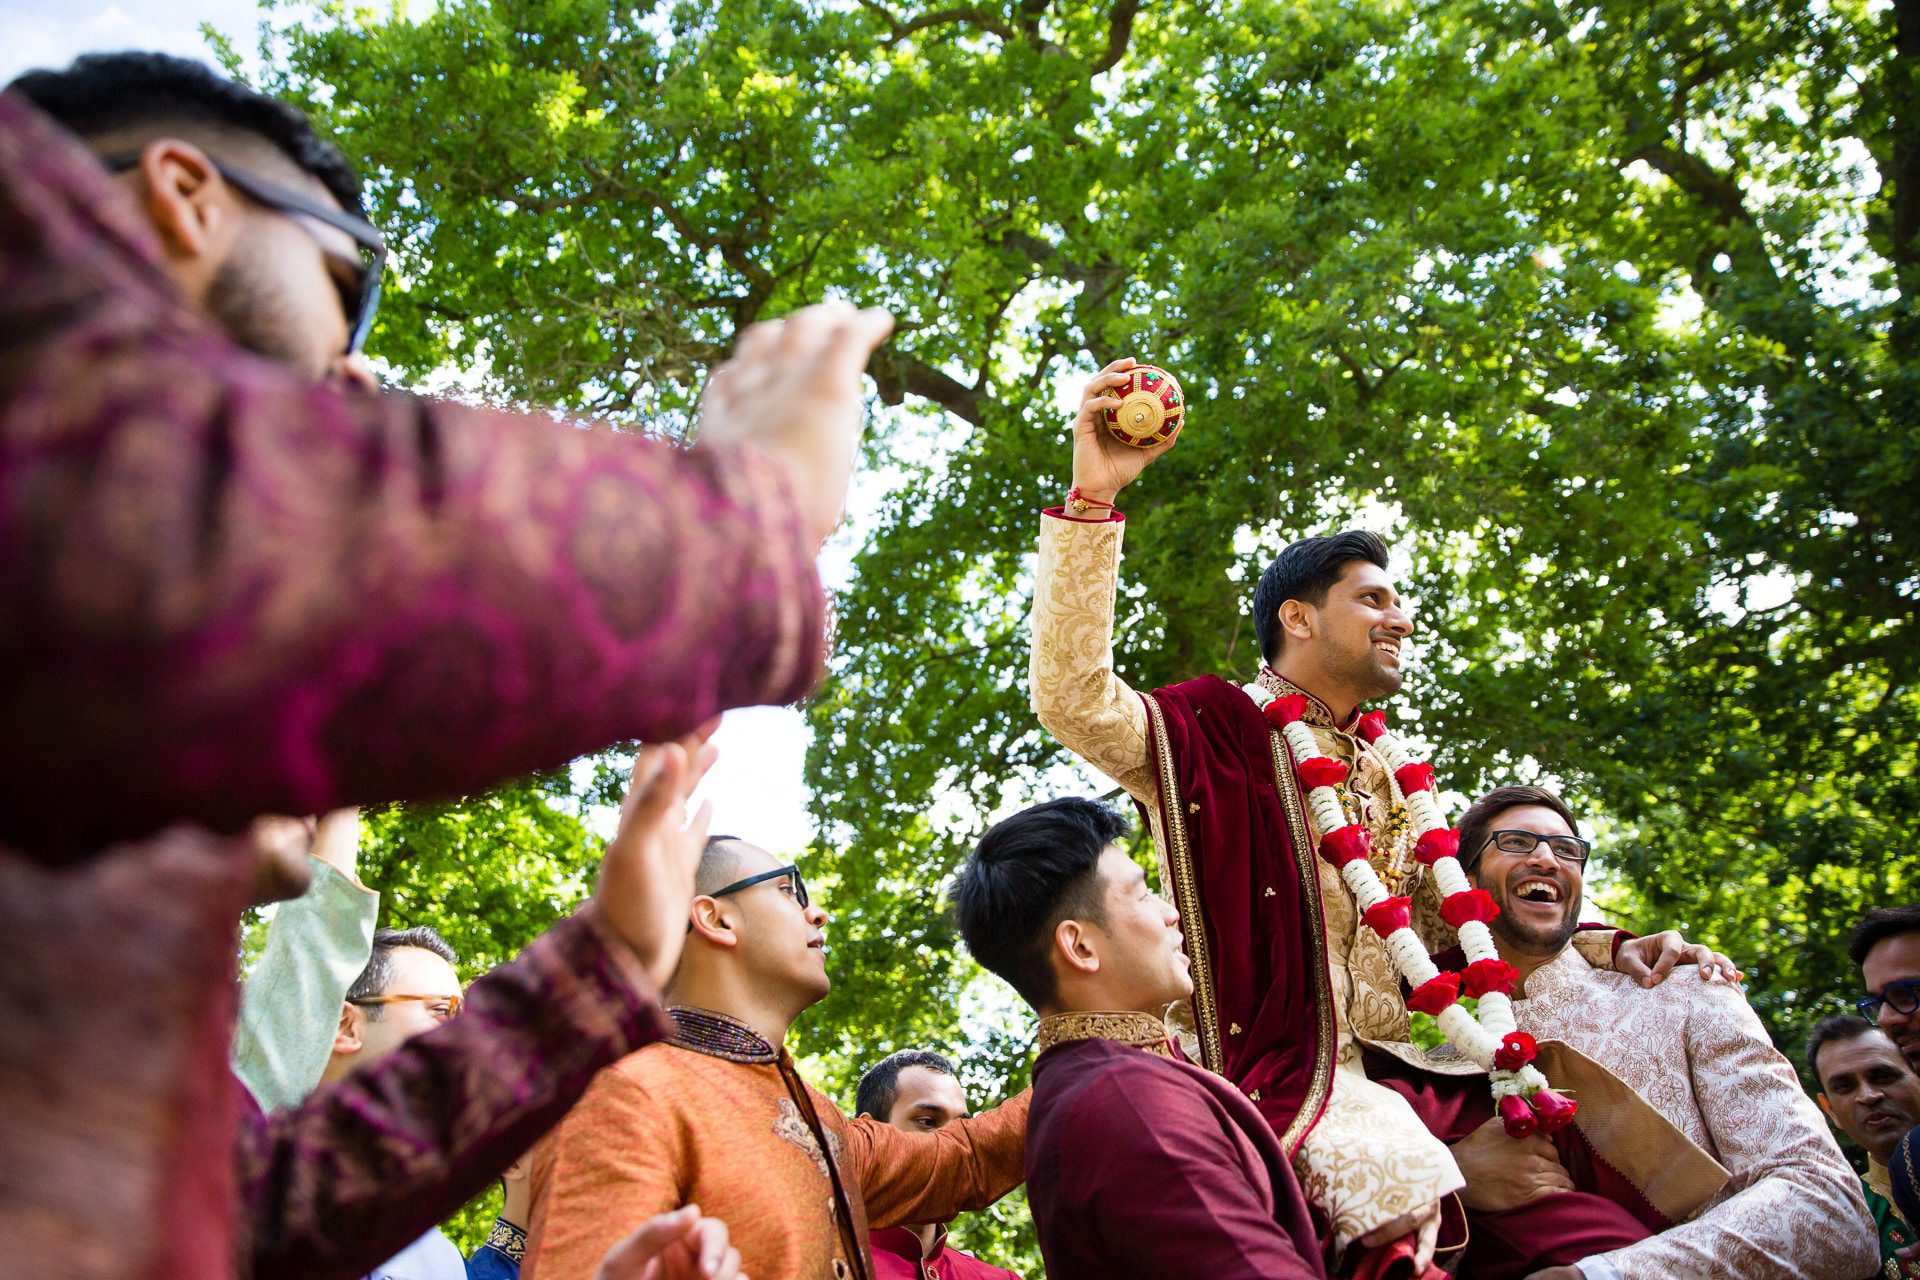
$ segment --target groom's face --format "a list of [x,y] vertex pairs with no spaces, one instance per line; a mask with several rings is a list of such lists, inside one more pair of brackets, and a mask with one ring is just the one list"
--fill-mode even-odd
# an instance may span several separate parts
[[1366,700],[1389,695],[1400,688],[1407,639],[1413,631],[1412,622],[1388,572],[1367,560],[1357,559],[1346,563],[1338,580],[1329,588],[1326,603],[1317,608],[1317,636],[1322,648],[1324,669]]

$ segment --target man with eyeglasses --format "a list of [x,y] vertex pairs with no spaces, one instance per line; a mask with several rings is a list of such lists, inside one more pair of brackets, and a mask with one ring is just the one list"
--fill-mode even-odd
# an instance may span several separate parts
[[[416,926],[404,929],[381,929],[375,933],[369,963],[347,992],[323,1077],[325,1083],[341,1080],[386,1058],[415,1036],[434,1030],[457,1015],[464,997],[453,948],[431,927]],[[455,1245],[436,1227],[370,1274],[369,1280],[466,1280],[467,1266]]]
[[[1610,1074],[1582,1089],[1576,1125],[1554,1136],[1514,1140],[1491,1117],[1452,1145],[1468,1187],[1462,1196],[1478,1216],[1466,1266],[1477,1277],[1476,1251],[1498,1247],[1503,1214],[1543,1198],[1557,1198],[1600,1239],[1614,1245],[1534,1273],[1534,1280],[1800,1280],[1812,1277],[1852,1280],[1874,1273],[1880,1254],[1859,1183],[1797,1078],[1728,974],[1715,967],[1650,988],[1620,973],[1596,968],[1574,947],[1591,844],[1576,833],[1573,813],[1557,794],[1539,786],[1507,786],[1479,798],[1459,820],[1461,862],[1472,884],[1490,894],[1500,913],[1490,922],[1502,958],[1519,971],[1512,1002],[1519,1028],[1549,1050],[1568,1047]],[[1621,1084],[1652,1109],[1648,1116],[1632,1098],[1609,1096]],[[1638,1219],[1644,1239],[1617,1246]],[[1660,1168],[1644,1168],[1645,1153],[1658,1151]]]
[[941,1221],[993,1202],[1022,1181],[1028,1094],[927,1133],[904,1132],[870,1116],[848,1121],[832,1101],[801,1078],[788,1047],[789,1031],[802,1013],[829,993],[824,910],[812,900],[798,868],[743,840],[723,835],[709,838],[698,869],[685,949],[666,994],[678,1031],[669,1041],[644,1047],[601,1073],[569,1116],[534,1149],[533,1218],[526,1258],[527,1280],[588,1280],[602,1255],[629,1223],[691,1203],[729,1223],[744,1272],[752,1276],[872,1280],[869,1229]]
[[1920,904],[1877,909],[1864,916],[1853,931],[1849,943],[1849,958],[1861,968],[1862,982],[1868,994],[1857,1002],[1858,1013],[1885,1032],[1916,1071],[1920,1071]]
[[352,357],[372,318],[382,253],[350,165],[299,112],[191,61],[130,52],[22,76],[0,94],[0,1117],[0,1213],[10,1264],[46,1280],[206,1280],[245,1271],[290,1280],[352,1280],[470,1199],[573,1102],[599,1067],[666,1032],[654,986],[678,955],[692,863],[610,856],[592,901],[476,986],[472,1011],[292,1109],[253,1115],[228,1069],[238,923],[254,888],[258,848],[239,834],[257,816],[463,795],[622,741],[679,739],[730,707],[795,701],[824,663],[824,600],[814,559],[842,510],[862,419],[864,367],[891,318],[837,303],[748,328],[711,379],[694,446],[373,389]]

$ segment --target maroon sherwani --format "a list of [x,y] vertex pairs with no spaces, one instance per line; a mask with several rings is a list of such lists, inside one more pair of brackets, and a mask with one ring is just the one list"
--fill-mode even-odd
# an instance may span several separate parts
[[[1194,963],[1196,1029],[1207,1060],[1249,1094],[1294,1153],[1326,1106],[1336,1045],[1320,877],[1304,800],[1289,758],[1251,697],[1226,681],[1204,677],[1155,691],[1147,701],[1160,786],[1160,811],[1147,814],[1167,855],[1169,879],[1188,930],[1188,952]],[[1597,1157],[1576,1128],[1557,1139],[1577,1192],[1541,1199],[1502,1214],[1471,1215],[1466,1231],[1451,1199],[1441,1241],[1444,1250],[1466,1245],[1466,1267],[1481,1280],[1522,1280],[1536,1270],[1623,1247],[1670,1225],[1627,1180]],[[1485,1075],[1431,1073],[1377,1049],[1365,1051],[1366,1076],[1402,1094],[1431,1134],[1450,1145],[1494,1113]],[[1358,1267],[1391,1265],[1376,1252]],[[1456,955],[1444,968],[1459,969],[1465,959]]]
[[[16,95],[0,94],[0,1229],[9,1271],[42,1279],[267,1275],[355,1276],[421,1232],[494,1174],[583,1089],[595,1070],[659,1034],[653,999],[629,954],[587,918],[560,926],[474,1001],[476,1012],[295,1112],[249,1128],[234,1170],[238,1088],[227,1071],[238,919],[253,868],[250,848],[219,836],[258,814],[461,794],[623,739],[677,736],[729,706],[791,701],[821,666],[823,601],[805,525],[778,472],[746,451],[699,450],[441,402],[320,387],[237,347],[185,309],[159,266],[159,248],[131,198],[76,141]],[[235,1203],[253,1214],[236,1253]]]
[[1101,1037],[1052,1043],[1036,1059],[1027,1134],[1028,1199],[1049,1276],[1056,1280],[1108,1280],[1120,1276],[1150,1276],[1160,1280],[1230,1280],[1241,1277],[1275,1280],[1325,1280],[1314,1219],[1275,1131],[1240,1091],[1218,1076],[1175,1058],[1163,1042],[1157,1051]]

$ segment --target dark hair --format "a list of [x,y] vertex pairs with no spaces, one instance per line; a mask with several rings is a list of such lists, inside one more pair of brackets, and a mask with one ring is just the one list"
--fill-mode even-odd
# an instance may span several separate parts
[[1460,835],[1459,857],[1463,872],[1471,875],[1477,867],[1494,821],[1501,814],[1517,807],[1540,806],[1551,809],[1563,818],[1570,829],[1576,829],[1575,816],[1558,794],[1545,788],[1528,785],[1509,785],[1496,788],[1476,800],[1461,816],[1457,824]]
[[219,74],[199,62],[159,53],[133,51],[82,55],[62,71],[42,69],[25,72],[8,86],[67,128],[87,139],[123,130],[139,130],[160,138],[169,130],[199,124],[241,131],[266,141],[295,166],[321,182],[346,212],[364,217],[359,180],[339,148],[319,137],[304,114],[292,107]]
[[1360,559],[1384,569],[1388,568],[1388,549],[1381,536],[1366,530],[1349,530],[1334,535],[1305,538],[1286,546],[1261,574],[1253,599],[1254,624],[1263,659],[1272,661],[1284,646],[1284,632],[1277,619],[1278,610],[1286,600],[1297,599],[1317,607],[1324,605],[1330,588],[1339,580],[1347,564]]
[[1876,1025],[1855,1014],[1843,1014],[1825,1018],[1812,1029],[1807,1048],[1807,1066],[1817,1085],[1824,1091],[1824,1085],[1817,1063],[1821,1049],[1830,1043],[1845,1041],[1878,1031]]
[[733,846],[745,843],[738,836],[717,834],[707,837],[696,869],[695,893],[709,895],[736,879],[741,859]]
[[885,1122],[898,1099],[898,1077],[908,1067],[922,1067],[945,1075],[958,1077],[954,1065],[943,1055],[930,1050],[910,1049],[896,1052],[884,1058],[866,1071],[858,1083],[856,1093],[856,1115],[868,1115]]
[[1888,938],[1920,931],[1920,904],[1877,909],[1870,912],[1853,928],[1848,947],[1849,958],[1856,965],[1863,965],[1867,954],[1877,945]]
[[1051,1003],[1058,989],[1049,958],[1053,931],[1062,920],[1073,918],[1104,924],[1103,888],[1096,869],[1103,850],[1127,832],[1130,825],[1115,809],[1090,799],[1067,797],[1031,806],[987,830],[950,890],[960,932],[975,960],[1005,980],[1034,1008]]
[[[346,992],[346,1001],[350,1003],[384,994],[393,979],[392,952],[398,948],[411,947],[431,952],[451,964],[458,964],[457,955],[451,946],[430,926],[415,926],[407,929],[379,929],[373,935],[371,956],[367,965]],[[370,1005],[364,1008],[369,1021],[379,1021],[384,1014],[384,1006]]]

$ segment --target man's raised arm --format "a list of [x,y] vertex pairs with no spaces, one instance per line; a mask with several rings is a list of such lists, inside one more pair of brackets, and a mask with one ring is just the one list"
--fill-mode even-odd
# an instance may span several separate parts
[[1037,718],[1059,742],[1146,803],[1157,793],[1149,763],[1147,715],[1137,694],[1113,671],[1114,611],[1124,521],[1112,505],[1120,490],[1177,440],[1177,435],[1152,449],[1135,449],[1110,436],[1099,423],[1100,410],[1120,404],[1109,392],[1125,380],[1135,361],[1125,358],[1111,363],[1087,385],[1073,427],[1073,490],[1083,510],[1064,507],[1043,514],[1031,629],[1030,696]]

